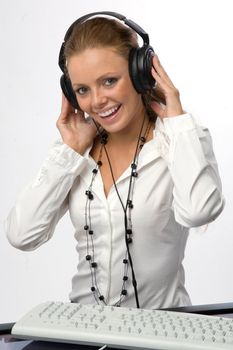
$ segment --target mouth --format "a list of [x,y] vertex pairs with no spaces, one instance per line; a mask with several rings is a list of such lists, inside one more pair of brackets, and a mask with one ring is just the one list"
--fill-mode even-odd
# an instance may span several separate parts
[[104,119],[107,118],[109,118],[115,116],[116,114],[119,110],[121,106],[121,104],[119,105],[114,107],[102,112],[98,113],[98,117],[99,116]]

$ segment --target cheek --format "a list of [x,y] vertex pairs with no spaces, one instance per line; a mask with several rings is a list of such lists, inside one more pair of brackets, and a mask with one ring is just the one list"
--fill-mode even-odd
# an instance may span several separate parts
[[112,92],[113,92],[111,96],[116,98],[120,101],[124,103],[124,102],[128,102],[131,98],[135,91],[131,85],[128,81],[125,81],[117,86]]
[[134,101],[138,100],[139,96],[139,95],[135,89],[134,88],[131,81],[130,77],[128,77],[128,79],[122,84],[121,91],[122,97],[127,101]]
[[80,107],[82,111],[87,112],[87,114],[90,109],[90,105],[87,99],[78,98],[77,96],[77,100]]

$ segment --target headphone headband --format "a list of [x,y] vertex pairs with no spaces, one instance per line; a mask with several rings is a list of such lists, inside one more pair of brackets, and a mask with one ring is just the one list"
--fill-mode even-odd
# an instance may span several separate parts
[[115,12],[106,11],[102,11],[100,12],[93,12],[85,15],[81,17],[71,24],[66,33],[64,38],[64,42],[66,42],[70,36],[72,32],[73,28],[76,24],[84,22],[91,17],[93,17],[99,15],[105,15],[109,16],[114,17],[122,21],[128,26],[136,32],[143,40],[143,45],[149,45],[149,37],[147,33],[137,24],[133,21],[120,14]]

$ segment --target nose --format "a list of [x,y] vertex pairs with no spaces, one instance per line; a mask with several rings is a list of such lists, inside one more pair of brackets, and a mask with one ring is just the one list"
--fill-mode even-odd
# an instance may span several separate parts
[[106,105],[107,101],[107,97],[104,92],[101,88],[97,88],[92,91],[92,106],[93,110],[97,111],[104,107]]

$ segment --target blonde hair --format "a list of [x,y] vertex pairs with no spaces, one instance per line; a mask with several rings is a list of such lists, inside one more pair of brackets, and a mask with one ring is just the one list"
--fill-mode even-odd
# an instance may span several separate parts
[[[68,61],[72,56],[80,53],[87,49],[93,48],[112,47],[118,53],[128,61],[130,51],[134,48],[138,48],[139,46],[136,32],[119,21],[103,17],[96,17],[80,23],[77,21],[74,26],[70,36],[65,43],[64,56],[65,61]],[[155,120],[157,116],[150,106],[152,100],[165,104],[165,98],[163,92],[157,88],[152,88],[152,89],[143,94],[142,97],[146,110],[150,118]]]

